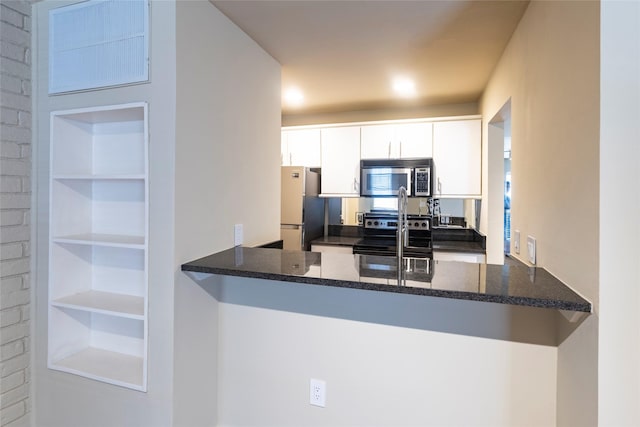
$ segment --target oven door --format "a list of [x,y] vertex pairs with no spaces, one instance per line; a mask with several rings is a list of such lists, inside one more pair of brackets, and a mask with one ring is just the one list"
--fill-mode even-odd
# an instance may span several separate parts
[[369,197],[392,196],[397,196],[398,189],[402,186],[406,188],[410,197],[411,188],[412,168],[381,167],[361,168],[361,196]]

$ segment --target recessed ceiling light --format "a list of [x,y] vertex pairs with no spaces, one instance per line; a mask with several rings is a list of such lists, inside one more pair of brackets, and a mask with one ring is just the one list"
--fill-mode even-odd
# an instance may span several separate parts
[[300,89],[293,87],[286,90],[284,94],[284,99],[286,103],[291,106],[297,106],[301,105],[304,101],[304,95]]
[[415,84],[413,80],[405,77],[397,77],[393,79],[392,86],[395,93],[402,97],[411,97],[416,95],[416,91]]

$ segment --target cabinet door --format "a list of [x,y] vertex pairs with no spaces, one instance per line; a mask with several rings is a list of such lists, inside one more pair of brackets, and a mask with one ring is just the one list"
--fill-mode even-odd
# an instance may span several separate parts
[[428,158],[432,157],[433,153],[432,145],[433,127],[432,123],[408,123],[396,126],[396,137],[400,147],[399,158]]
[[360,155],[360,127],[340,127],[334,128],[321,129],[321,148],[322,170],[321,188],[323,196],[330,194],[352,196],[359,195],[360,167],[359,169]]
[[297,166],[320,167],[321,162],[320,149],[320,129],[304,129],[302,130],[290,130],[282,131],[281,144],[281,162],[282,166]]
[[391,125],[370,125],[361,127],[361,159],[382,159],[395,158],[399,157],[399,148],[395,136],[395,126]]
[[435,195],[440,197],[481,196],[481,120],[476,120],[470,120],[439,122],[434,123],[433,138],[433,154],[436,175],[435,184]]
[[288,131],[288,145],[289,161],[291,166],[297,166],[320,167],[321,162],[320,149],[320,129],[305,129],[303,130],[294,130]]

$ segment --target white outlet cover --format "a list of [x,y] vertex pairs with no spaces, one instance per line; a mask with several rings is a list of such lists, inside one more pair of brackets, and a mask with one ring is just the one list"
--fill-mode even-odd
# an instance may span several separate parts
[[519,254],[520,252],[520,232],[519,230],[515,230],[514,235],[514,250],[516,254]]
[[528,259],[531,264],[535,265],[536,263],[536,239],[531,236],[527,236],[527,245]]
[[310,404],[316,406],[325,407],[326,403],[326,382],[322,380],[311,378],[310,381]]
[[243,225],[241,224],[235,224],[234,227],[234,246],[240,245],[243,244]]

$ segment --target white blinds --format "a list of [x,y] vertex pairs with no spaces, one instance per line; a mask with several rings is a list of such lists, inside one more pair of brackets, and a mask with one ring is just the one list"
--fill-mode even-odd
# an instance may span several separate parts
[[146,81],[148,80],[148,0],[90,0],[85,2],[50,10],[49,19],[49,94]]

